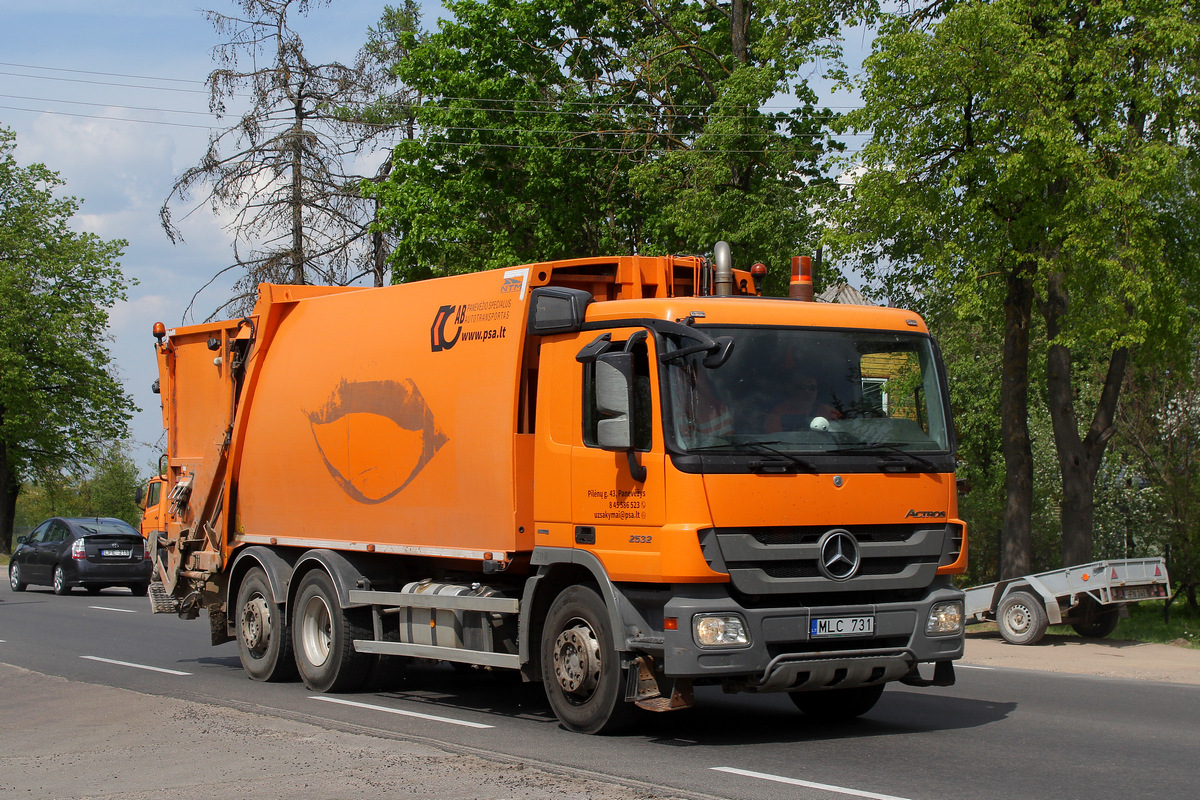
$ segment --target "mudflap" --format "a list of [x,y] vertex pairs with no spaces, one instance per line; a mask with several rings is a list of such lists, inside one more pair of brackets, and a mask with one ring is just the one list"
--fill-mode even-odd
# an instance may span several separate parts
[[226,643],[234,640],[233,636],[229,635],[228,631],[227,616],[225,611],[221,606],[214,604],[207,607],[210,630],[211,644],[214,646]]
[[932,679],[927,679],[921,676],[918,665],[914,664],[911,671],[900,679],[900,683],[908,686],[921,687],[935,686],[940,687],[949,687],[955,684],[955,673],[952,661],[936,661],[934,665],[934,673]]
[[[694,704],[692,684],[690,680],[674,679],[664,679],[662,684],[654,673],[652,657],[643,655],[633,660],[629,665],[626,698],[642,709],[655,712],[673,711],[692,707]],[[664,684],[670,687],[670,692],[663,693]]]

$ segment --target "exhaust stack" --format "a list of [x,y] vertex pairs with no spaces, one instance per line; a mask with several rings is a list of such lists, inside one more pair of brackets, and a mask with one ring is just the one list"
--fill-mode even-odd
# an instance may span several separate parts
[[734,283],[730,245],[724,241],[718,241],[714,247],[713,294],[717,296],[729,296],[733,294],[733,287]]

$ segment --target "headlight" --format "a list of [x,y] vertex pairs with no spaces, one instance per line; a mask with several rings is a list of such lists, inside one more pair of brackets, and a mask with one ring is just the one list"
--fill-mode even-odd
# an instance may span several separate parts
[[926,635],[947,634],[959,632],[963,626],[963,607],[961,601],[938,602],[931,607],[925,628]]
[[694,638],[697,644],[702,647],[737,646],[745,646],[750,644],[750,638],[744,621],[740,615],[733,614],[717,615],[702,615],[693,617],[693,626]]

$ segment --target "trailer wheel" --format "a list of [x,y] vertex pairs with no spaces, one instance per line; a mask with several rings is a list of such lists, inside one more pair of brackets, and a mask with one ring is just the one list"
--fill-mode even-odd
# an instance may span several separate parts
[[310,690],[321,692],[351,691],[360,687],[367,677],[373,662],[372,655],[355,651],[353,640],[373,638],[368,629],[365,609],[342,609],[332,579],[322,570],[316,569],[303,576],[293,606],[293,645],[296,663],[303,681]]
[[615,733],[631,724],[636,708],[624,698],[626,670],[622,669],[608,622],[608,608],[594,589],[583,586],[571,586],[558,595],[551,605],[544,625],[541,646],[541,668],[547,696],[555,715],[567,729],[582,733]]
[[1006,596],[1001,602],[997,611],[997,623],[1002,637],[1009,643],[1019,645],[1033,644],[1040,640],[1048,627],[1048,620],[1042,601],[1029,592],[1015,591]]
[[252,568],[245,576],[239,588],[236,607],[236,637],[240,660],[245,672],[254,680],[272,682],[289,680],[296,676],[296,667],[292,652],[291,636],[285,614],[274,602],[268,578],[262,569]]
[[817,691],[791,692],[789,697],[795,705],[805,716],[821,722],[833,722],[844,721],[856,718],[868,712],[876,705],[884,690],[884,683],[879,685]]
[[1105,608],[1089,596],[1081,602],[1078,612],[1078,619],[1072,622],[1072,627],[1080,637],[1091,638],[1104,638],[1110,635],[1116,628],[1119,621],[1120,611],[1118,607]]

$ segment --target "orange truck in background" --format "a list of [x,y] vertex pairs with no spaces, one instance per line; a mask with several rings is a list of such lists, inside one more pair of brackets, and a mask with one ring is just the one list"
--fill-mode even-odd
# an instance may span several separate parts
[[144,538],[150,541],[156,540],[159,535],[165,533],[165,525],[168,515],[167,478],[161,474],[150,478],[144,490],[139,493],[138,504],[142,511],[140,523],[140,531]]
[[944,366],[922,318],[905,310],[756,297],[761,271],[734,270],[723,242],[714,257],[586,257],[378,288],[262,285],[254,312],[242,319],[155,331],[167,449],[168,521],[155,549],[154,609],[193,619],[206,610],[215,644],[235,639],[245,672],[258,681],[299,676],[314,691],[348,691],[408,656],[514,670],[544,685],[552,709],[568,730],[613,732],[634,723],[639,710],[667,711],[692,705],[694,685],[721,685],[726,691],[786,692],[803,713],[832,720],[860,715],[872,707],[888,682],[950,686],[963,646],[963,595],[950,580],[966,566],[966,527],[957,515],[953,436]]

